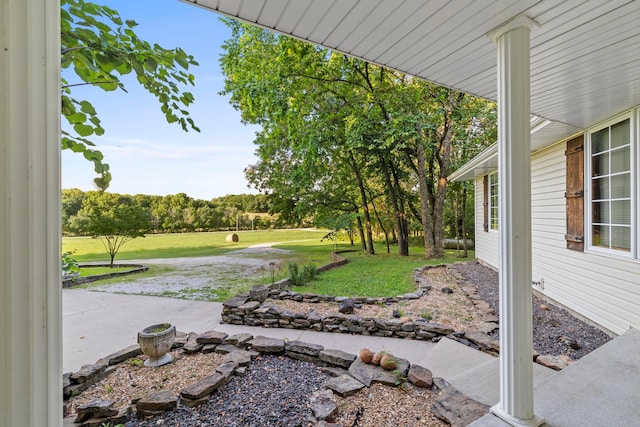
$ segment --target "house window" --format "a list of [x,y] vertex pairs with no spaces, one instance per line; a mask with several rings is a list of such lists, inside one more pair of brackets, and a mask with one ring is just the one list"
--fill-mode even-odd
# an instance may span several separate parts
[[489,175],[489,222],[491,230],[498,230],[499,213],[498,198],[498,176],[497,171]]
[[628,118],[590,133],[590,146],[588,171],[590,169],[590,215],[591,247],[595,249],[601,249],[619,252],[631,252],[633,231],[632,222],[632,188],[633,164],[631,160],[631,119]]

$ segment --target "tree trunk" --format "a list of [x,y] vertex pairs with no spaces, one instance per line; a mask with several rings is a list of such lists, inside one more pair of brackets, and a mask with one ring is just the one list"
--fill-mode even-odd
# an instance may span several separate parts
[[396,222],[397,237],[398,245],[398,255],[403,256],[408,256],[408,247],[406,229],[404,222],[403,213],[400,209],[400,206],[396,191],[391,179],[389,167],[385,159],[381,159],[381,165],[390,201],[394,210],[394,214]]
[[428,187],[426,172],[426,165],[424,148],[423,143],[419,142],[416,151],[416,155],[418,162],[418,172],[419,188],[421,207],[421,220],[423,228],[423,233],[425,257],[427,259],[432,258],[434,254],[433,237],[433,225],[430,218]]
[[437,186],[434,207],[433,223],[434,231],[434,256],[440,258],[444,258],[444,251],[442,245],[443,221],[443,212],[447,182],[447,178],[449,171],[451,152],[451,141],[453,129],[451,125],[451,118],[448,116],[446,122],[448,126],[445,134],[442,140],[440,154],[438,158],[440,169],[439,167]]
[[[360,191],[361,199],[365,222],[366,232],[366,245],[364,248],[365,252],[369,254],[375,254],[375,251],[373,243],[373,238],[370,214],[368,200],[363,181],[360,171],[358,167],[354,156],[352,152],[350,154],[353,168],[356,178],[356,182]],[[364,245],[364,238],[363,243]]]
[[374,204],[372,200],[372,205],[374,212],[375,215],[378,221],[380,227],[384,235],[387,253],[390,253],[390,244],[388,232],[381,220],[381,219],[375,206],[375,202]]
[[362,249],[366,254],[367,251],[367,247],[364,234],[362,221],[359,215],[357,218],[357,226]]

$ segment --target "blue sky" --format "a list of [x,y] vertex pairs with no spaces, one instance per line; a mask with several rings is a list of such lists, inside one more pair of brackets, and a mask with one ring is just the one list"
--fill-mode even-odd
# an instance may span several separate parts
[[[105,135],[93,140],[105,156],[105,161],[110,164],[113,180],[108,191],[117,193],[162,195],[183,192],[192,197],[206,200],[227,194],[256,193],[249,188],[242,169],[255,162],[253,139],[258,127],[240,124],[240,115],[219,92],[223,87],[223,78],[218,61],[221,51],[220,46],[230,35],[230,30],[220,22],[216,14],[176,0],[93,0],[119,11],[122,19],[133,19],[140,25],[134,30],[143,39],[167,48],[180,47],[193,56],[201,65],[190,70],[195,76],[196,86],[189,89],[196,99],[190,108],[191,115],[202,132],[184,132],[178,124],[167,124],[156,99],[145,91],[132,79],[123,79],[128,92],[106,92],[90,87],[75,88],[73,96],[77,99],[86,99],[93,103],[105,129]],[[64,150],[62,156],[62,187],[93,190],[94,167],[80,155]],[[72,82],[73,76],[65,75]]]

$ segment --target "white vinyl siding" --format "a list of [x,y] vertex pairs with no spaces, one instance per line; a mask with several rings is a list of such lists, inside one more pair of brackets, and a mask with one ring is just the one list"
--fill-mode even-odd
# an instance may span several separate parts
[[[640,261],[603,255],[597,252],[585,253],[567,249],[564,237],[566,230],[566,202],[565,198],[566,176],[566,143],[562,142],[532,155],[532,281],[544,280],[543,294],[574,312],[617,334],[625,332],[629,327],[640,328]],[[483,233],[483,177],[476,177],[475,182],[475,216],[476,258],[495,268],[499,268],[499,233]]]
[[[534,154],[532,158],[532,249],[533,267],[532,280],[544,279],[544,289],[542,293],[573,311],[617,334],[621,334],[630,327],[640,328],[640,262],[629,259],[616,258],[596,253],[584,253],[567,249],[564,237],[566,226],[566,204],[564,195],[566,175],[565,143],[560,143]],[[475,253],[481,252],[478,247]]]
[[476,258],[488,265],[496,269],[499,267],[499,234],[496,232],[485,233],[483,228],[484,218],[484,210],[483,177],[477,177],[475,181],[475,236]]

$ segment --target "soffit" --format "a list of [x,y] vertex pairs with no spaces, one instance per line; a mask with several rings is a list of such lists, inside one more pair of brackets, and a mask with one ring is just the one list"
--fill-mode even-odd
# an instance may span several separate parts
[[[565,125],[563,137],[597,123],[640,103],[640,4],[629,0],[592,1],[576,0],[482,0],[470,2],[466,0],[183,0],[225,15],[270,29],[449,87],[496,101],[496,55],[495,44],[488,35],[491,31],[520,14],[527,15],[541,25],[533,30],[531,40],[531,109],[534,114]],[[533,142],[547,140],[540,134]]]

